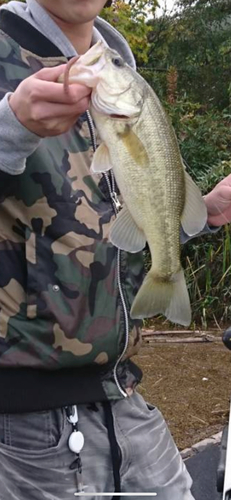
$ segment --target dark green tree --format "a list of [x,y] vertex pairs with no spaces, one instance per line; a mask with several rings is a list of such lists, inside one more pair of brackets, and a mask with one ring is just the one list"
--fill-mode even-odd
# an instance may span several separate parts
[[166,69],[170,66],[175,66],[178,73],[178,90],[181,95],[187,94],[188,98],[194,101],[202,103],[209,107],[216,107],[221,110],[228,106],[230,97],[231,38],[231,2],[226,0],[177,0],[178,10],[173,16],[162,15],[162,17],[151,22],[152,30],[149,36],[149,41],[151,46],[149,56],[149,65],[157,69]]

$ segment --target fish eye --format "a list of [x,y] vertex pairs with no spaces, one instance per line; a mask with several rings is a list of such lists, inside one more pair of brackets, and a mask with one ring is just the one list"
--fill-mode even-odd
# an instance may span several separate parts
[[117,57],[112,59],[112,63],[117,67],[123,67],[124,65],[124,61],[120,58]]

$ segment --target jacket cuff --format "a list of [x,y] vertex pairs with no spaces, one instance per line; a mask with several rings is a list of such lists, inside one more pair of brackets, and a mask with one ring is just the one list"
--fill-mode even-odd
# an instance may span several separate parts
[[180,237],[180,242],[183,244],[192,239],[206,234],[213,234],[217,233],[220,229],[220,226],[217,227],[213,226],[209,226],[206,222],[206,224],[202,231],[201,230],[198,234],[191,236],[187,235],[183,230],[181,226]]
[[0,170],[1,170],[11,175],[17,175],[23,173],[26,167],[26,163],[27,157],[31,155],[38,147],[42,139],[37,135],[31,132],[19,122],[9,104],[9,96],[13,94],[8,92],[0,102],[0,142],[1,146],[0,151]]

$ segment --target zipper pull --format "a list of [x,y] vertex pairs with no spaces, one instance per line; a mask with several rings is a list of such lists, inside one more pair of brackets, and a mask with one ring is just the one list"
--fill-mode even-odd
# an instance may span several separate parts
[[119,200],[116,192],[114,191],[111,193],[111,197],[114,203],[116,210],[119,211],[122,207],[122,206]]

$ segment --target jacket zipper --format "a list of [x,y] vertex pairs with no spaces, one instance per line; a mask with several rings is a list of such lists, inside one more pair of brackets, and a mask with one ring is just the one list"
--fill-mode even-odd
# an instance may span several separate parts
[[[123,310],[125,323],[125,344],[123,350],[118,359],[114,367],[113,372],[114,378],[118,389],[123,396],[127,398],[127,393],[124,391],[119,382],[117,374],[117,370],[118,366],[126,351],[128,345],[129,335],[129,326],[128,313],[122,287],[121,278],[121,250],[117,248],[117,279],[119,292]],[[111,182],[110,182],[108,174],[106,173],[103,174],[107,184],[109,193],[112,203],[115,215],[117,215],[121,207],[121,204],[117,196],[115,188],[115,180],[112,170],[111,173]],[[93,122],[89,111],[87,111],[87,117],[88,125],[92,140],[93,150],[96,151],[97,147],[95,134]]]

